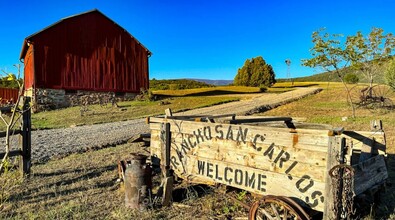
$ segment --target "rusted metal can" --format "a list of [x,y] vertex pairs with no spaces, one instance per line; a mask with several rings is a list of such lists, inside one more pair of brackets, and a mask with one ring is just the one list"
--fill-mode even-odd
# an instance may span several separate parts
[[150,201],[150,195],[152,183],[151,176],[151,168],[149,164],[146,164],[146,160],[147,156],[138,154],[132,154],[131,159],[126,168],[125,175],[125,203],[126,207],[134,209],[144,210],[149,207]]

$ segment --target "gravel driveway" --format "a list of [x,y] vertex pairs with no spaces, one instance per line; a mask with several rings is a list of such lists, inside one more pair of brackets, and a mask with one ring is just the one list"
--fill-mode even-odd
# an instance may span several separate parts
[[[145,119],[137,119],[126,121],[73,127],[60,129],[38,130],[32,132],[32,157],[33,163],[49,161],[48,159],[61,157],[72,153],[81,152],[124,143],[131,138],[141,133],[149,133],[149,126],[145,123]],[[238,115],[247,115],[263,111],[300,99],[309,95],[317,93],[322,90],[318,88],[299,88],[293,91],[277,94],[262,93],[256,95],[251,99],[234,102],[178,113],[175,115],[196,115],[200,114],[204,115],[227,114],[234,113]],[[13,140],[15,143],[17,140]]]

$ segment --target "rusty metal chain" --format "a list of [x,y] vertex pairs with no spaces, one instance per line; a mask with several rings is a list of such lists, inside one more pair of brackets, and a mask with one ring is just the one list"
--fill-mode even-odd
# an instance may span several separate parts
[[344,164],[340,164],[333,167],[329,172],[332,181],[333,193],[333,197],[334,205],[333,210],[337,219],[350,219],[351,215],[355,214],[355,211],[353,205],[355,193],[354,192],[354,169],[349,165]]

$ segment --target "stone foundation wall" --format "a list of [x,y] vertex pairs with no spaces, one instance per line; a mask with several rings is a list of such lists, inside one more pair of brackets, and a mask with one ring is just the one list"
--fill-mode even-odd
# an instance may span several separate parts
[[26,93],[32,96],[33,106],[33,111],[38,112],[51,110],[74,106],[82,106],[96,104],[102,104],[102,105],[110,103],[110,104],[115,103],[121,101],[126,101],[133,100],[137,94],[131,93],[122,93],[122,95],[118,95],[113,92],[99,92],[78,90],[74,91],[67,91],[60,89],[36,89],[35,95],[31,95],[33,94],[31,90],[27,90]]

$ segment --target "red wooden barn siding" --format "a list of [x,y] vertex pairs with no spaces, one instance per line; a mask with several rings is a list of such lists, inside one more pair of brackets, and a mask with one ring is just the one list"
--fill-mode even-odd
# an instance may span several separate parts
[[1,103],[6,103],[6,102],[11,100],[12,99],[15,103],[18,98],[18,94],[19,90],[18,89],[6,88],[0,88],[0,93]]
[[28,49],[24,59],[24,81],[25,89],[31,89],[34,83],[34,66],[33,45],[31,45]]
[[[35,35],[30,39],[34,46],[34,69],[35,83],[37,88],[50,88],[57,89],[105,91],[124,92],[139,92],[141,88],[148,88],[148,58],[149,52],[142,46],[126,31],[100,13],[95,11],[66,19]],[[32,75],[32,71],[27,73]]]

